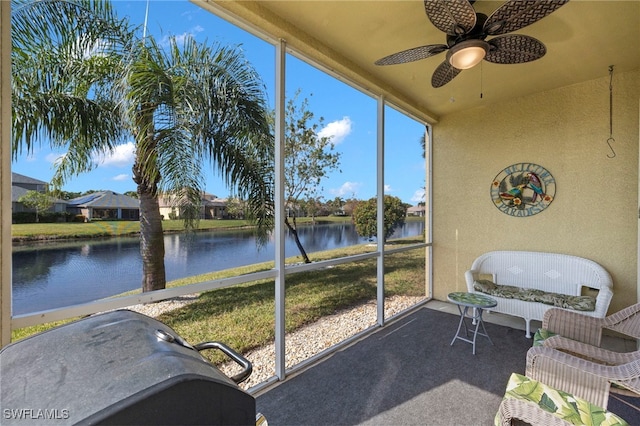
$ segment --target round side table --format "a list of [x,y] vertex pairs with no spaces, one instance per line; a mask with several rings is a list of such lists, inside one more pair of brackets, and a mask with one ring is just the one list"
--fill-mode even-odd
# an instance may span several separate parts
[[[452,346],[456,339],[472,344],[473,350],[474,356],[476,352],[476,339],[478,335],[486,337],[493,346],[493,344],[486,330],[482,317],[483,310],[497,306],[497,301],[491,297],[476,293],[458,292],[448,293],[447,299],[451,302],[457,305],[460,313],[460,320],[456,334],[451,343]],[[466,323],[466,318],[472,319],[472,325],[475,324],[475,328],[469,328]],[[460,333],[464,323],[465,337],[460,336]],[[473,331],[473,340],[469,338],[469,331]],[[473,314],[469,316],[468,309],[472,309]],[[483,332],[478,332],[481,324]]]

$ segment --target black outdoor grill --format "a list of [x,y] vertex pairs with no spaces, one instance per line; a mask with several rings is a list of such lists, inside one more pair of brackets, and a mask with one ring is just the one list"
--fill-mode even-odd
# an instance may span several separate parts
[[[243,425],[256,424],[255,399],[236,385],[251,374],[251,363],[220,342],[208,342],[192,346],[166,325],[152,318],[130,311],[122,310],[92,316],[42,333],[8,345],[0,351],[0,424],[38,424],[42,425],[85,424],[186,425],[190,424]],[[219,349],[243,367],[242,372],[230,379],[198,352],[205,349]]]

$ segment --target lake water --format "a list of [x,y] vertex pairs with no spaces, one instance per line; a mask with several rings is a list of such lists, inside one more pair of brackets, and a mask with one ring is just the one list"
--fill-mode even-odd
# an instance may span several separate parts
[[[100,240],[88,240],[76,242],[54,242],[15,245],[13,249],[13,314],[18,315],[93,301],[105,297],[140,288],[142,268],[138,236]],[[167,281],[200,274],[273,260],[275,251],[273,238],[262,248],[257,248],[255,239],[250,230],[204,231],[189,235],[181,234],[169,234],[165,236],[165,264]],[[313,261],[311,253],[365,243],[366,239],[359,237],[351,223],[338,224],[319,224],[299,227],[298,232],[303,246]],[[393,238],[422,235],[424,231],[424,221],[408,222],[394,234]],[[288,232],[285,244],[285,255],[289,257],[300,255],[293,238]]]

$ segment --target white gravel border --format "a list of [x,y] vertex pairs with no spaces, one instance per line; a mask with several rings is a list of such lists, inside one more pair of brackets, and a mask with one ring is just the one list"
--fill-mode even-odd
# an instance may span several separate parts
[[[322,318],[316,322],[291,333],[285,335],[285,345],[286,369],[290,368],[345,340],[374,325],[377,319],[377,308],[375,300]],[[253,371],[250,377],[239,385],[242,389],[248,389],[267,380],[275,375],[275,346],[273,343],[251,351],[243,355],[253,364]],[[197,300],[199,294],[190,294],[155,303],[143,305],[136,305],[126,308],[152,317],[183,307]],[[424,297],[394,296],[385,299],[385,317],[388,318],[398,313],[408,309],[425,299]],[[232,361],[219,367],[222,372],[229,376],[236,374],[240,371],[240,367]]]

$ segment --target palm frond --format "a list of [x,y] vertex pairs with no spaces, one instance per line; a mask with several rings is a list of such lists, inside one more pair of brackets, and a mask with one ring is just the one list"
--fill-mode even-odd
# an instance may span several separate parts
[[13,153],[14,157],[25,151],[30,152],[35,144],[47,142],[54,147],[66,147],[77,150],[69,153],[65,165],[73,158],[77,163],[72,167],[64,167],[56,173],[57,180],[61,182],[71,174],[91,170],[91,153],[111,150],[122,140],[124,133],[111,94],[112,83],[120,65],[122,54],[131,45],[133,37],[125,21],[117,19],[108,2],[85,0],[42,0],[36,1],[14,0],[12,4],[12,59]]
[[[249,197],[259,197],[259,202],[253,203],[251,217],[256,217],[261,232],[265,235],[271,228],[265,219],[273,215],[270,204],[272,197],[272,168],[268,171],[256,160],[272,159],[273,144],[269,134],[265,104],[264,86],[256,72],[248,65],[239,51],[229,48],[200,44],[188,36],[180,45],[174,37],[166,50],[161,49],[153,39],[141,46],[126,69],[127,90],[123,110],[132,119],[139,149],[147,144],[153,144],[153,151],[157,153],[157,174],[162,177],[158,182],[163,192],[201,195],[204,188],[204,172],[210,163],[223,178],[228,187]],[[198,197],[180,196],[181,200],[194,202],[200,209],[201,201]],[[135,122],[135,117],[146,115],[152,115],[153,120]],[[271,210],[260,213],[259,208]],[[153,134],[152,142],[146,135]]]

